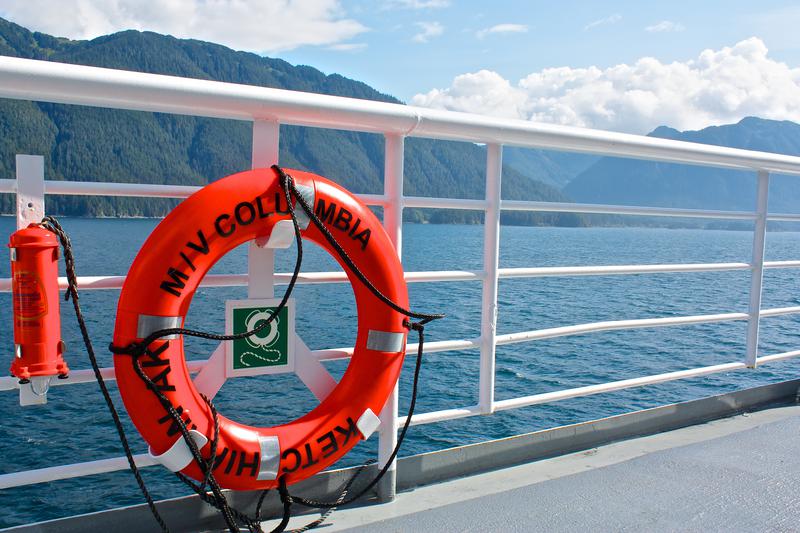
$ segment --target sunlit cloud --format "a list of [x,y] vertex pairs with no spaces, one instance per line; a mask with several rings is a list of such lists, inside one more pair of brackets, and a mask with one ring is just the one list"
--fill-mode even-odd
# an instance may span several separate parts
[[705,49],[695,59],[665,63],[651,57],[644,57],[633,63],[604,68],[593,66],[586,68],[559,67],[533,72],[514,84],[495,72],[485,70],[458,75],[448,87],[416,95],[411,101],[414,105],[566,125],[640,133],[646,133],[663,124],[684,130],[735,122],[748,115],[771,119],[800,121],[800,69],[771,58],[763,41],[754,37],[718,50]]
[[427,43],[431,39],[442,35],[444,31],[444,27],[438,22],[416,22],[415,25],[421,30],[412,37],[412,41],[418,43]]
[[336,51],[343,51],[350,52],[363,50],[367,48],[367,43],[342,43],[329,46],[328,49]]
[[645,31],[652,33],[669,32],[681,32],[685,30],[685,28],[682,24],[667,20],[664,20],[652,25],[645,27]]
[[388,7],[393,7],[411,9],[432,9],[449,7],[451,3],[450,0],[392,0],[387,3]]
[[592,29],[600,26],[616,24],[618,22],[622,20],[622,15],[617,13],[600,19],[595,20],[589,23],[584,27],[584,31]]
[[477,32],[476,35],[479,39],[483,39],[488,35],[495,34],[524,33],[528,31],[528,25],[518,24],[506,23],[492,26],[492,27],[485,28]]
[[261,53],[289,50],[305,45],[329,46],[344,42],[366,31],[366,27],[356,20],[348,18],[339,0],[216,0],[210,1],[180,0],[61,0],[57,3],[50,0],[3,0],[0,4],[0,16],[34,30],[75,39],[88,39],[127,29],[148,30],[180,37],[212,41],[237,49]]

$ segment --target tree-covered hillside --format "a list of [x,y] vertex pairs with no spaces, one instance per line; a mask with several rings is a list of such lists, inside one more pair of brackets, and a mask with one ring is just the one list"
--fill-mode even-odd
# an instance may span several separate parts
[[[47,179],[185,184],[200,185],[249,167],[251,144],[251,124],[246,122],[21,101],[0,100],[0,177],[13,176],[15,153],[44,155]],[[284,61],[232,50],[212,43],[180,39],[149,32],[126,31],[88,41],[73,41],[33,32],[0,18],[0,54],[12,56],[214,80],[400,103],[360,82],[335,74],[327,75],[309,66],[292,66]],[[378,135],[284,126],[281,132],[281,160],[284,165],[314,171],[335,180],[357,193],[381,191],[383,164],[383,137]],[[483,196],[485,148],[472,144],[414,139],[407,140],[405,192],[410,195],[478,198]],[[118,198],[48,197],[49,213],[89,216],[157,216],[165,214],[174,202],[163,200]],[[556,188],[537,181],[508,166],[504,168],[503,194],[504,198],[561,201],[567,199]],[[519,213],[506,215],[511,223],[578,225],[584,220],[578,216]],[[479,213],[408,210],[407,216],[420,220],[477,222]],[[14,212],[13,197],[0,194],[0,213]]]

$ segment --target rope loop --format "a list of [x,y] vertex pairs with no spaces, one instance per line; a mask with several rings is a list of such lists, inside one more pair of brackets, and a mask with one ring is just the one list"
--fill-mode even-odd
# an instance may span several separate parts
[[[372,481],[353,496],[346,497],[356,479],[374,460],[368,461],[358,468],[345,485],[335,502],[318,502],[290,495],[284,475],[279,480],[278,493],[283,506],[283,517],[272,533],[284,532],[291,515],[291,506],[296,503],[304,506],[325,509],[320,518],[295,531],[302,532],[320,525],[336,507],[353,502],[368,493],[388,471],[396,457],[403,442],[415,409],[424,343],[424,325],[446,315],[417,313],[401,307],[385,295],[364,275],[295,187],[294,178],[277,165],[272,165],[278,174],[294,227],[297,255],[294,271],[281,302],[268,318],[249,331],[231,335],[222,335],[182,328],[170,328],[153,332],[140,342],[133,342],[123,347],[110,344],[108,349],[114,354],[131,356],[133,367],[139,377],[154,394],[175,423],[203,474],[203,482],[198,484],[178,472],[176,476],[193,489],[201,500],[219,510],[230,531],[238,532],[240,523],[251,532],[263,533],[261,526],[261,508],[269,490],[262,491],[252,518],[229,505],[223,492],[213,475],[213,468],[216,461],[219,432],[219,421],[216,408],[209,398],[202,396],[214,418],[214,430],[209,457],[205,459],[190,435],[185,423],[170,401],[143,370],[139,360],[154,342],[168,335],[184,335],[222,341],[241,339],[254,335],[269,326],[286,305],[299,276],[303,255],[302,238],[293,203],[292,196],[360,282],[381,301],[392,309],[416,321],[404,320],[405,327],[418,333],[419,339],[410,405],[407,416],[391,456]],[[113,419],[130,467],[154,517],[164,533],[169,531],[145,485],[133,458],[122,424],[99,369],[78,300],[78,286],[71,241],[56,218],[47,215],[40,224],[55,233],[61,241],[69,284],[64,298],[72,298],[76,315],[96,378]]]

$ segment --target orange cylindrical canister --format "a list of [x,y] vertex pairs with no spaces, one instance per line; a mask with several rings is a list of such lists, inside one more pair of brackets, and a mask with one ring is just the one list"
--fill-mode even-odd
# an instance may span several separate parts
[[10,369],[10,373],[25,383],[32,377],[58,375],[65,378],[69,370],[63,358],[64,344],[61,337],[58,280],[58,253],[59,245],[56,235],[36,223],[11,234],[8,246],[11,250],[11,263],[15,352]]

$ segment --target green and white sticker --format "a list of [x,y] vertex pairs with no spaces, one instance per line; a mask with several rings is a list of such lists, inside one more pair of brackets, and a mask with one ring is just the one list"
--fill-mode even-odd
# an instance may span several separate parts
[[[248,337],[227,342],[227,370],[229,376],[242,375],[252,375],[292,371],[294,367],[293,349],[294,345],[294,300],[290,301],[264,329]],[[226,305],[226,331],[230,334],[237,334],[252,330],[265,322],[278,307],[280,301],[275,299],[227,301]]]

